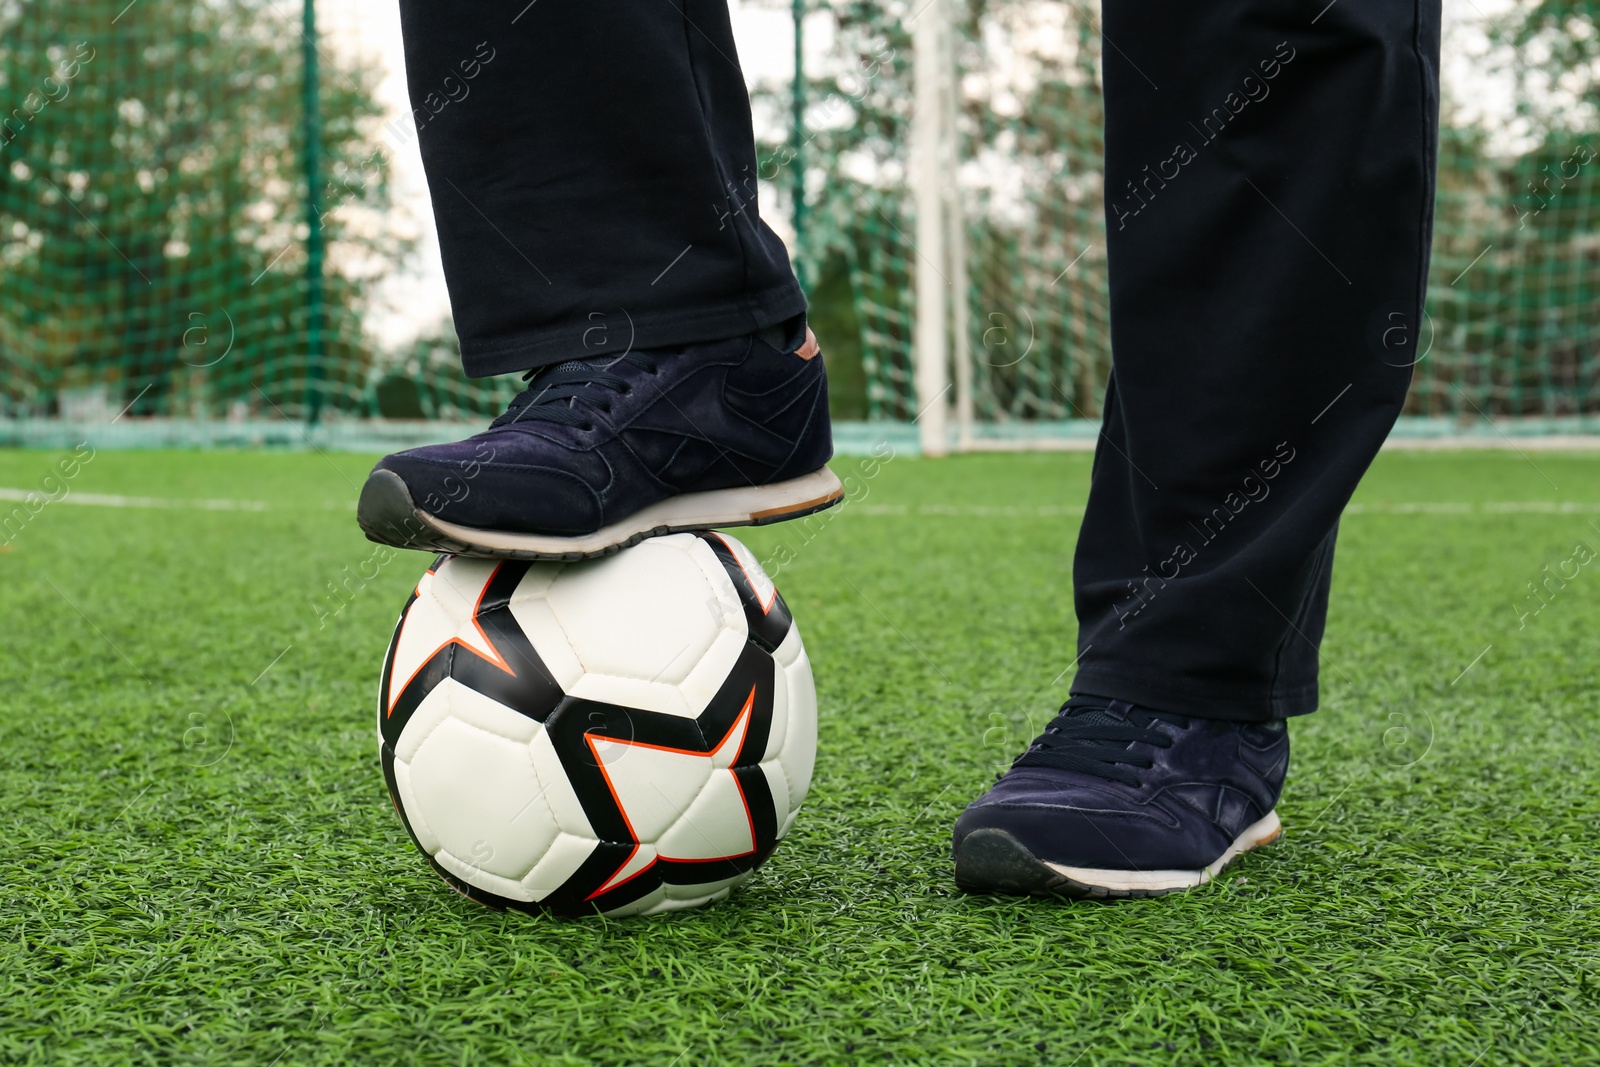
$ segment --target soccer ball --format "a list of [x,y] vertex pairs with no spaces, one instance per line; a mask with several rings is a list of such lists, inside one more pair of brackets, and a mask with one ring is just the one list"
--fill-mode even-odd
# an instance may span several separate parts
[[378,709],[381,761],[395,809],[436,872],[457,891],[490,907],[571,914],[631,915],[694,907],[719,900],[748,878],[788,831],[809,788],[816,748],[816,697],[809,661],[785,602],[748,548],[730,536],[707,532],[657,537],[606,558],[579,562],[517,562],[441,556],[422,577],[401,614],[384,663]]

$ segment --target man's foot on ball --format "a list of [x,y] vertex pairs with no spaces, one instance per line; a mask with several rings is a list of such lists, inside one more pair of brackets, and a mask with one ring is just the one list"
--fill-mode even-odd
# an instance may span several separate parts
[[814,513],[840,501],[842,484],[825,465],[832,452],[825,374],[815,339],[807,329],[804,344],[787,352],[756,336],[675,348],[598,356],[539,369],[529,375],[527,387],[487,431],[462,442],[408,449],[379,461],[362,489],[356,517],[369,539],[382,543],[458,555],[534,559],[575,559],[608,554],[650,536],[675,532],[770,523]]
[[955,879],[959,887],[976,892],[1097,898],[1157,896],[1198,886],[1212,879],[1240,853],[1275,840],[1282,830],[1274,809],[1288,768],[1289,745],[1286,724],[1226,722],[1155,713],[1125,702],[1074,698],[988,792],[966,808],[954,830]]

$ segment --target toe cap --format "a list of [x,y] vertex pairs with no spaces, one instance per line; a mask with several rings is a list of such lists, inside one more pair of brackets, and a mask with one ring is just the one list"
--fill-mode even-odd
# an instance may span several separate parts
[[389,455],[378,463],[373,472],[386,471],[400,479],[416,508],[443,521],[476,528],[563,535],[589,534],[603,525],[601,502],[595,490],[578,474],[551,466],[527,464],[491,464],[453,456],[446,446],[432,446]]

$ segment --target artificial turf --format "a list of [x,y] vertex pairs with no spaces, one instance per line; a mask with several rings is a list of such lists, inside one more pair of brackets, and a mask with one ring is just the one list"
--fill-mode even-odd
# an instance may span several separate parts
[[[964,896],[952,887],[948,843],[953,817],[1051,714],[1069,685],[1074,626],[1067,578],[1090,459],[1055,454],[837,462],[859,480],[851,502],[827,518],[741,534],[774,568],[813,657],[821,705],[819,769],[796,829],[748,887],[705,911],[623,921],[562,921],[486,911],[447,891],[413,850],[386,799],[372,730],[375,678],[394,617],[427,557],[403,552],[384,563],[354,527],[351,501],[370,458],[323,454],[97,454],[0,556],[0,1063],[783,1064],[1600,1063],[1600,866],[1594,855],[1600,821],[1600,559],[1587,565],[1532,616],[1525,585],[1600,538],[1600,456],[1385,453],[1343,525],[1324,660],[1324,710],[1296,723],[1282,843],[1246,857],[1215,884],[1181,896],[1106,905]],[[255,501],[259,510],[84,506],[91,493]],[[0,487],[37,488],[59,457],[43,452],[0,452]]]

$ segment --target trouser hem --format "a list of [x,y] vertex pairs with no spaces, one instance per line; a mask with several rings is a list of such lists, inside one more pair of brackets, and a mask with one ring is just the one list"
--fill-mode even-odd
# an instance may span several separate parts
[[1318,707],[1318,685],[1314,682],[1299,687],[1266,690],[1255,686],[1223,686],[1193,682],[1172,685],[1152,682],[1147,678],[1100,666],[1080,666],[1071,687],[1071,695],[1125,700],[1154,710],[1206,719],[1257,722],[1273,721],[1312,712]]
[[792,280],[764,291],[684,309],[662,310],[632,317],[629,329],[617,329],[614,319],[608,326],[606,343],[594,344],[593,323],[583,320],[544,327],[510,338],[462,343],[462,364],[468,377],[475,378],[527,370],[567,360],[628,351],[716,341],[749,334],[783,322],[807,310],[807,301],[797,282]]

